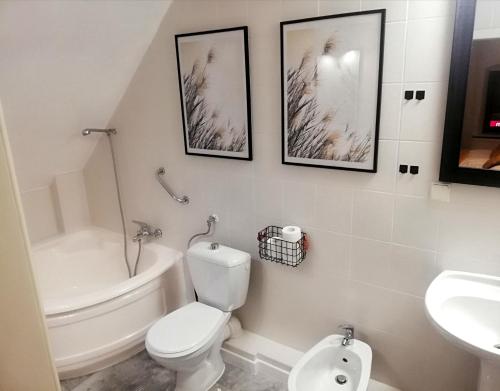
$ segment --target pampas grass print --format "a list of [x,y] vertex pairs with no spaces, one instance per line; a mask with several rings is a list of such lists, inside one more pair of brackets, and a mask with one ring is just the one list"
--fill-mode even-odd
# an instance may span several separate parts
[[209,85],[207,68],[214,65],[217,59],[215,50],[211,47],[206,56],[203,64],[201,67],[199,60],[194,63],[190,73],[183,75],[184,94],[186,110],[186,118],[188,131],[189,147],[199,149],[238,152],[243,152],[246,144],[246,128],[237,129],[232,125],[229,119],[223,124],[220,123],[219,112],[217,109],[210,110],[205,93]]
[[[315,159],[356,162],[365,162],[369,155],[371,148],[371,139],[369,135],[360,137],[346,125],[345,131],[332,130],[331,125],[335,117],[335,108],[324,112],[320,111],[317,95],[317,89],[321,83],[316,62],[316,56],[309,50],[304,53],[298,67],[291,67],[287,69],[287,152],[289,157]],[[323,56],[332,55],[336,47],[335,37],[330,37],[325,41],[322,50],[319,54]]]

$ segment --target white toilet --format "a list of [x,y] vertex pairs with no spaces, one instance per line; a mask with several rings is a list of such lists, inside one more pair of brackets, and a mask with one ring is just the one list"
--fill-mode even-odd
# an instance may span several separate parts
[[221,346],[225,338],[225,328],[233,310],[242,306],[246,302],[250,272],[250,257],[248,253],[210,242],[198,242],[187,251],[187,260],[193,283],[200,301],[191,303],[167,315],[155,323],[148,332],[146,338],[146,348],[150,356],[162,366],[177,371],[177,391],[205,391],[212,387],[223,374],[225,367],[220,352]]

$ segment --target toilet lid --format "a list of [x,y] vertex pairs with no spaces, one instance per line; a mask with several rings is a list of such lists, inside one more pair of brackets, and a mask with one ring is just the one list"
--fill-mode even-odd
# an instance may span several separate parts
[[147,333],[146,341],[148,349],[159,355],[173,355],[188,354],[197,350],[212,338],[226,320],[228,315],[220,310],[198,302],[193,302],[167,315],[154,324]]

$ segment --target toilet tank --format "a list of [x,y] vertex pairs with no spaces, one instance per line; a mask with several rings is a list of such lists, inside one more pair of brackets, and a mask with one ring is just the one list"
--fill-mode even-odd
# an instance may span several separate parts
[[232,311],[240,307],[245,303],[247,295],[249,282],[251,258],[249,254],[245,252],[225,246],[204,241],[197,243],[187,250],[187,260],[193,284],[197,293],[199,301],[203,303],[217,308],[226,312]]

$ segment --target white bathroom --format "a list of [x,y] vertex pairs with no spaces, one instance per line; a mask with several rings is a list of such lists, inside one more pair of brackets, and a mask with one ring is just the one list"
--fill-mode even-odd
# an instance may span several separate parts
[[500,391],[500,208],[500,14],[499,0],[5,0],[0,1],[0,217],[3,222],[0,237],[0,391]]

